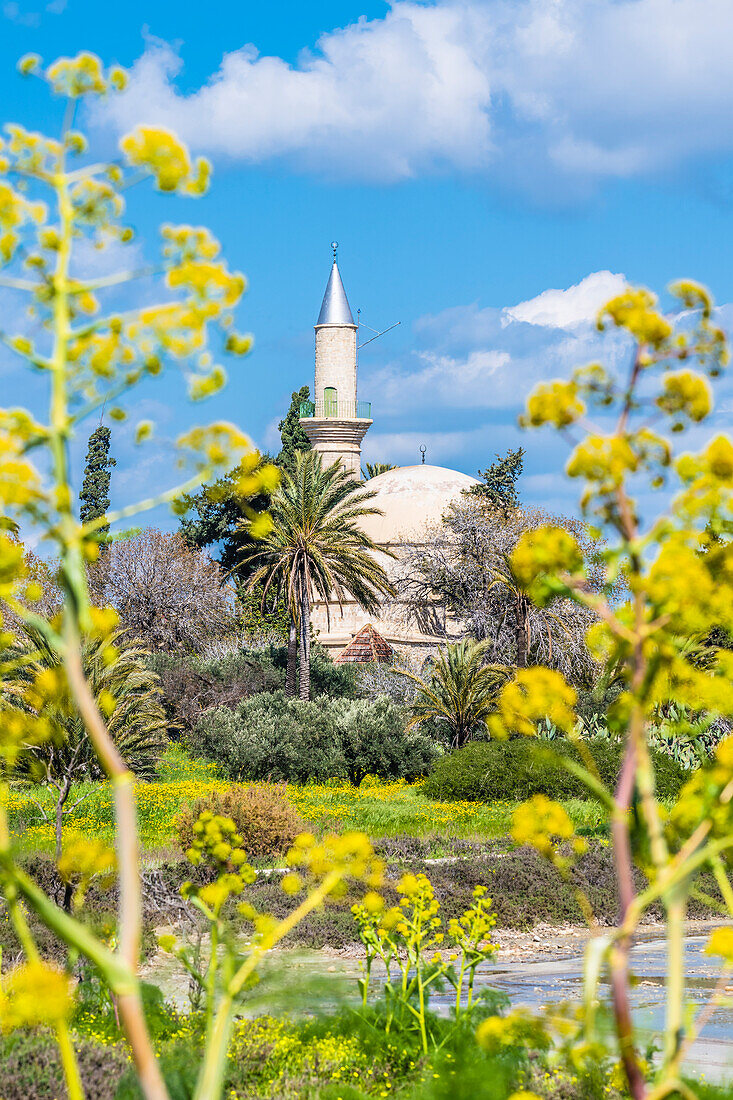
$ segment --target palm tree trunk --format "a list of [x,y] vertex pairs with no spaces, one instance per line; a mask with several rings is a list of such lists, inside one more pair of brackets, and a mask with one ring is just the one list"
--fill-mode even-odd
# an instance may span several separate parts
[[516,604],[516,622],[515,626],[516,638],[516,664],[518,668],[526,668],[528,661],[528,609],[526,605],[525,598],[520,596]]
[[294,617],[290,616],[287,658],[285,694],[290,697],[295,697],[297,686],[297,672],[298,640],[296,624]]
[[300,618],[300,639],[299,660],[300,668],[299,693],[300,699],[306,701],[310,699],[310,611],[309,594],[304,584],[301,595]]

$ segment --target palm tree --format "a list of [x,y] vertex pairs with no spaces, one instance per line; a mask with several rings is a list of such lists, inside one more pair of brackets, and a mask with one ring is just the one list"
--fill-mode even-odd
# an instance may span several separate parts
[[453,747],[461,747],[480,729],[486,725],[487,716],[493,712],[498,694],[511,675],[511,670],[501,665],[488,664],[483,661],[491,643],[487,640],[482,642],[466,641],[448,645],[439,652],[430,669],[429,676],[422,678],[406,670],[395,668],[395,672],[412,680],[417,688],[411,707],[412,713],[408,726],[418,725],[430,721],[436,721],[447,726]]
[[[264,599],[273,586],[282,593],[289,606],[291,618],[291,641],[297,634],[300,675],[299,692],[301,699],[310,699],[310,612],[314,595],[324,600],[329,616],[328,604],[335,599],[341,608],[348,593],[370,614],[379,613],[381,596],[395,594],[385,571],[373,555],[379,548],[360,528],[358,519],[382,512],[366,503],[377,494],[362,489],[339,462],[324,467],[318,451],[296,452],[293,473],[285,472],[271,503],[272,529],[262,541],[247,552],[243,561],[255,567],[247,584],[250,590],[262,583]],[[295,668],[295,645],[289,645],[287,686],[294,692]]]
[[[159,680],[148,664],[149,653],[138,645],[128,642],[122,631],[105,640],[85,639],[82,648],[82,662],[87,679],[100,708],[109,712],[109,706],[115,704],[107,719],[108,731],[130,770],[140,779],[155,778],[157,762],[167,743],[166,720]],[[48,714],[56,734],[51,740],[31,749],[18,765],[19,773],[36,779],[56,793],[54,816],[57,859],[61,852],[63,818],[80,803],[66,807],[73,783],[106,778],[83,723],[74,708],[60,704]],[[0,697],[0,709],[17,708],[33,712],[32,683],[46,670],[59,668],[61,663],[41,633],[30,627],[24,627],[22,636],[5,653],[15,667],[13,677],[5,680]],[[118,652],[112,663],[107,658],[110,643]]]
[[361,470],[362,480],[368,480],[389,471],[397,468],[394,464],[378,462],[379,463],[371,463],[367,462]]
[[[502,591],[507,599],[512,614],[516,649],[516,668],[526,668],[532,640],[532,610],[534,606],[529,596],[522,586],[513,569],[510,554],[500,551],[498,565],[492,568],[487,590],[498,589]],[[552,659],[552,635],[549,624],[553,623],[566,634],[570,634],[567,627],[560,616],[547,609],[543,609],[540,629],[546,633],[549,650],[549,659]]]

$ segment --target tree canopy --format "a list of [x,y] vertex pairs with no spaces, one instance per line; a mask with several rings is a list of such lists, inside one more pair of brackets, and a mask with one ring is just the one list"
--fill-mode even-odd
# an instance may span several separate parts
[[[272,495],[262,486],[255,497],[244,497],[239,490],[242,474],[242,466],[232,469],[211,485],[202,486],[196,493],[184,496],[180,502],[186,507],[186,514],[180,518],[179,533],[190,547],[215,553],[216,559],[226,573],[232,573],[238,583],[244,583],[248,575],[247,567],[243,562],[244,553],[254,542],[248,522],[253,510],[258,513],[269,510]],[[266,453],[261,456],[257,469],[270,465],[274,460]]]
[[523,469],[524,450],[520,448],[515,451],[509,449],[504,457],[496,455],[496,461],[484,470],[478,472],[478,476],[482,479],[482,483],[471,488],[468,492],[479,497],[486,503],[505,512],[519,506],[517,483]]

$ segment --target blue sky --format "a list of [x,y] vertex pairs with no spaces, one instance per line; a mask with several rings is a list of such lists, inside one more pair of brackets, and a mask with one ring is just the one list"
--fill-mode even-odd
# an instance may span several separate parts
[[[255,350],[246,361],[232,363],[229,389],[205,408],[208,417],[233,419],[263,447],[277,448],[276,422],[287,407],[291,390],[313,380],[313,329],[329,270],[331,239],[340,241],[340,265],[350,303],[372,327],[401,326],[363,351],[359,395],[372,401],[375,421],[363,447],[367,458],[408,464],[426,444],[428,461],[473,473],[510,445],[527,447],[525,497],[538,505],[569,508],[575,492],[562,484],[563,445],[542,434],[521,437],[514,425],[524,397],[537,380],[564,374],[576,363],[600,357],[621,363],[625,350],[613,340],[601,344],[590,325],[596,308],[628,280],[659,289],[683,274],[707,283],[720,303],[733,302],[730,244],[733,227],[733,9],[728,0],[442,0],[434,3],[218,3],[210,6],[134,0],[113,7],[80,0],[0,0],[0,101],[6,118],[54,133],[60,110],[41,84],[20,80],[14,65],[29,50],[48,60],[86,48],[131,69],[130,92],[85,120],[97,145],[110,154],[119,135],[140,121],[168,124],[215,164],[212,189],[202,201],[169,199],[140,188],[130,203],[131,221],[152,244],[159,221],[178,220],[208,225],[221,238],[230,264],[246,273],[250,285],[237,321],[255,334]],[[140,393],[141,407],[158,421],[163,442],[141,457],[124,429],[116,430],[115,504],[166,486],[171,463],[165,439],[202,415],[186,405],[181,387],[165,381]],[[28,382],[3,358],[4,402],[34,402]],[[716,422],[729,422],[732,403],[725,391]]]

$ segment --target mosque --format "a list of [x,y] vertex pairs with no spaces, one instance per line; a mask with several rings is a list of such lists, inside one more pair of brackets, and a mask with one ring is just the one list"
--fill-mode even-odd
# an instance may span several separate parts
[[[315,329],[315,378],[313,401],[302,404],[300,421],[314,449],[322,454],[324,463],[339,462],[357,478],[361,477],[361,442],[373,422],[371,403],[357,398],[358,326],[354,321],[339,270],[335,244],[333,263]],[[377,494],[371,503],[384,514],[365,517],[362,522],[364,530],[381,549],[392,551],[399,560],[406,547],[420,547],[431,528],[437,527],[450,503],[460,500],[462,491],[476,484],[476,479],[457,471],[425,463],[395,468],[369,480],[368,487]],[[457,634],[457,625],[438,603],[416,610],[397,598],[383,603],[379,617],[368,616],[356,601],[345,602],[341,610],[337,603],[315,602],[311,621],[320,641],[336,659],[350,659],[367,638],[387,643],[391,650],[427,654]],[[381,555],[386,570],[392,577],[400,566],[388,555]]]

